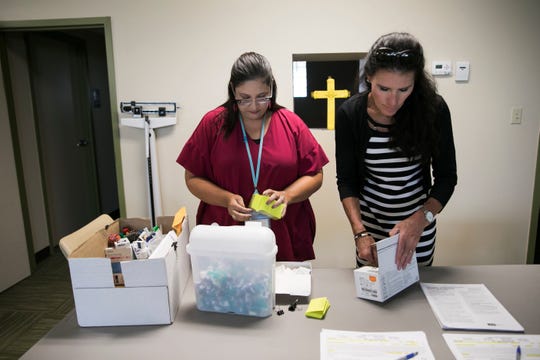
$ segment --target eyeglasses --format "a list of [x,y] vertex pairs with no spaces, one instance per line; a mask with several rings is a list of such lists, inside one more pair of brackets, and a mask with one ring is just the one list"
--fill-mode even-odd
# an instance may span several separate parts
[[[270,86],[270,90],[269,88],[270,95],[266,96],[261,96],[254,98],[234,99],[234,100],[238,106],[240,106],[245,107],[250,105],[254,100],[257,105],[265,105],[269,103],[272,99],[273,95],[273,86]],[[232,84],[230,85],[233,90],[233,94],[236,98],[236,93]]]
[[379,61],[387,61],[385,62],[393,61],[397,61],[405,63],[411,64],[417,61],[417,55],[412,49],[408,49],[397,51],[391,48],[386,47],[382,47],[377,49],[374,54],[376,59]]
[[271,101],[272,96],[268,96],[270,97],[259,97],[252,99],[254,98],[240,99],[235,99],[236,103],[240,106],[247,106],[251,105],[251,104],[254,100],[256,104],[260,105],[264,105]]

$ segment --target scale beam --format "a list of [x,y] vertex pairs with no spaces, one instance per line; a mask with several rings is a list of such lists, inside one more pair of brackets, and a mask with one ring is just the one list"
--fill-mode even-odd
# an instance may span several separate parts
[[162,206],[158,162],[156,148],[156,135],[154,129],[175,125],[176,123],[176,103],[172,102],[142,102],[130,101],[130,102],[120,102],[121,121],[121,125],[129,127],[144,129],[145,153],[147,184],[148,210],[151,218],[152,226],[156,226],[156,218],[162,215]]

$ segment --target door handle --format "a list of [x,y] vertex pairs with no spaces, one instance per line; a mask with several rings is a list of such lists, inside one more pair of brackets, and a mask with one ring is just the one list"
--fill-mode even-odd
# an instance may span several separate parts
[[86,147],[88,145],[88,141],[84,139],[80,139],[78,143],[75,145],[78,147]]

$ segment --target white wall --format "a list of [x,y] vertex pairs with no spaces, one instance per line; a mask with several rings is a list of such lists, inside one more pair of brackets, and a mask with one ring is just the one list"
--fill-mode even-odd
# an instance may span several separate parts
[[[198,202],[186,189],[183,179],[183,169],[175,163],[176,156],[204,113],[224,101],[230,68],[234,60],[244,51],[255,50],[267,56],[272,64],[279,88],[278,102],[292,109],[292,53],[365,52],[379,35],[392,31],[409,31],[418,37],[424,45],[428,64],[433,60],[470,60],[471,74],[469,83],[456,83],[453,77],[438,78],[439,89],[452,111],[457,152],[459,183],[453,198],[439,218],[439,232],[435,264],[525,263],[540,120],[540,72],[537,65],[540,58],[539,24],[540,2],[533,0],[457,0],[450,2],[427,0],[392,1],[360,0],[312,0],[257,2],[248,0],[152,1],[59,0],[39,1],[0,0],[0,21],[111,16],[112,22],[118,101],[177,101],[181,107],[176,127],[157,130],[164,213],[172,213],[185,204],[193,218]],[[335,183],[335,168],[333,162],[325,168],[325,184],[312,198],[318,221],[315,266],[353,266],[353,251],[351,233],[338,199]],[[120,135],[128,216],[146,215],[142,135],[138,129],[120,128]],[[331,159],[334,155],[333,132],[314,129],[315,135]],[[510,126],[510,110],[513,105],[523,107],[523,124]]]

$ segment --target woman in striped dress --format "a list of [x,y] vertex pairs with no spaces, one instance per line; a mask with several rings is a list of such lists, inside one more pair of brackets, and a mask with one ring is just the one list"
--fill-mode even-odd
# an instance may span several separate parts
[[436,217],[450,199],[457,181],[455,150],[449,109],[442,97],[437,94],[435,83],[424,69],[425,61],[422,47],[418,40],[408,33],[392,33],[380,37],[374,44],[367,55],[365,65],[360,77],[366,90],[351,97],[337,111],[335,130],[337,180],[338,190],[343,207],[351,226],[356,246],[357,265],[377,264],[373,245],[376,241],[399,233],[396,261],[398,269],[404,269],[415,255],[419,265],[432,265],[436,235]]

